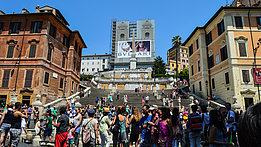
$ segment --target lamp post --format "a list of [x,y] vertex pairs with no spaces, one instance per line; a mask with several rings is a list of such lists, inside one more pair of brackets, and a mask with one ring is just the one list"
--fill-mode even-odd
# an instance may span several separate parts
[[[253,48],[254,58],[254,68],[253,72],[255,72],[256,67],[257,69],[256,59],[256,55],[261,43],[261,38],[260,38],[257,43],[257,47],[255,48]],[[260,103],[260,91],[259,84],[257,84],[258,91],[258,95],[259,101]]]
[[65,61],[64,61],[65,63],[64,62],[66,68],[65,69],[65,75],[64,88],[63,94],[62,98],[66,98],[65,93],[67,80],[66,79],[67,74],[66,76],[67,72],[67,63],[65,62],[66,61],[66,59],[67,55],[66,51],[61,52],[63,53],[64,58]]

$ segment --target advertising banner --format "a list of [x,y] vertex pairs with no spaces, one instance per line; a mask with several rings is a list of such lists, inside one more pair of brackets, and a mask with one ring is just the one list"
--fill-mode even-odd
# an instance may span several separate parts
[[255,84],[261,84],[261,68],[254,68],[254,76]]
[[[136,56],[137,58],[142,57],[151,57],[151,41],[149,40],[141,40],[139,41],[135,41],[135,48]],[[132,41],[119,41],[118,44],[118,48],[117,57],[120,58],[129,58],[131,57],[132,49]]]

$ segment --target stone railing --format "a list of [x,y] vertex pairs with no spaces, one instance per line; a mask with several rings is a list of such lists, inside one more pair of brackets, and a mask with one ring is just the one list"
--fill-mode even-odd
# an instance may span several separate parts
[[136,77],[130,78],[108,78],[102,77],[104,78],[97,78],[99,77],[95,78],[95,82],[96,81],[103,83],[103,82],[106,83],[110,83],[114,82],[119,83],[124,83],[128,82],[131,83],[153,83],[155,82],[156,84],[163,83],[170,83],[175,79],[171,78],[154,78],[156,79],[152,78],[134,78]]
[[[68,100],[73,99],[71,98],[77,99],[78,95],[80,98],[80,92],[76,92],[76,93],[64,99],[65,98],[60,98],[47,104],[43,105],[44,108],[47,108],[49,106],[53,106],[64,100]],[[88,95],[88,91],[90,90],[90,87],[88,87],[85,89],[84,89],[83,93],[84,91],[84,97],[87,93]]]

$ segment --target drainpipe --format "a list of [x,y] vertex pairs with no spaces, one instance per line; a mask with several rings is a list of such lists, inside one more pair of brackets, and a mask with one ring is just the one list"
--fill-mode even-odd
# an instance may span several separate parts
[[209,53],[208,55],[209,50],[206,39],[207,37],[206,30],[204,27],[205,38],[206,52],[207,57],[207,61],[208,75],[208,85],[209,93],[210,97],[209,95],[210,99],[212,99],[212,92],[211,77],[211,72],[209,64]]

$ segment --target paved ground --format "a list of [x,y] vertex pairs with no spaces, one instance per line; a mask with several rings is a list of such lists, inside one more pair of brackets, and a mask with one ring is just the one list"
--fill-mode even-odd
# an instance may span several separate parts
[[33,147],[29,145],[24,143],[19,143],[18,147]]

